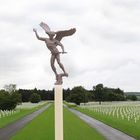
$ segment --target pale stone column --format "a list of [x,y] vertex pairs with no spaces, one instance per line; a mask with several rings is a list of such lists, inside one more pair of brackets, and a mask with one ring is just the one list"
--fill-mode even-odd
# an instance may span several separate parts
[[63,92],[62,85],[55,85],[55,140],[63,140]]

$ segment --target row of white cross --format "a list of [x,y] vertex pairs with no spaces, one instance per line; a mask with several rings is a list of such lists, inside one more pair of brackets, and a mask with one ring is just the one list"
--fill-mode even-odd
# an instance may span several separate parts
[[4,117],[7,117],[15,114],[20,112],[20,109],[16,110],[3,110],[5,111],[0,110],[0,119]]
[[121,103],[121,101],[118,105],[118,103],[110,103],[109,105],[109,103],[101,105],[97,105],[97,104],[94,105],[93,103],[83,104],[80,105],[81,108],[88,109],[89,111],[93,111],[100,114],[116,118],[131,121],[137,123],[135,122],[140,121],[140,102],[129,102]]

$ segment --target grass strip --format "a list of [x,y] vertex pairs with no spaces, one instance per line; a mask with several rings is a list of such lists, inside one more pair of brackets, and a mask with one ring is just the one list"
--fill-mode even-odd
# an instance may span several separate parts
[[64,140],[105,140],[105,138],[101,135],[93,128],[91,127],[83,121],[77,117],[77,116],[66,109],[64,109]]
[[35,107],[31,109],[20,109],[20,112],[16,113],[12,115],[0,118],[0,128],[7,126],[7,125],[16,121],[26,116],[27,115],[28,115],[34,112],[35,111],[36,111],[42,107],[48,104],[49,103],[45,103],[45,104]]
[[13,140],[54,140],[54,121],[53,106],[50,106],[47,110],[42,113],[34,119],[27,125],[22,129],[14,136],[10,139]]

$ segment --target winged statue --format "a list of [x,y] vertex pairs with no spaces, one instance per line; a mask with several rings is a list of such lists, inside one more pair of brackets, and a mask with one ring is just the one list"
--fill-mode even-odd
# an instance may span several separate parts
[[[65,52],[63,44],[60,42],[64,37],[73,35],[76,31],[75,27],[68,30],[57,31],[55,32],[56,31],[51,31],[50,27],[46,24],[47,23],[42,22],[39,24],[45,31],[45,33],[50,37],[48,38],[44,37],[40,37],[38,34],[36,29],[33,29],[33,31],[34,31],[37,38],[37,39],[45,42],[48,49],[50,50],[51,54],[51,60],[50,58],[51,67],[52,69],[55,74],[56,78],[56,83],[54,84],[59,85],[60,85],[64,82],[63,81],[62,77],[68,77],[68,73],[66,72],[64,67],[60,60],[60,56],[61,52],[63,54],[68,52]],[[55,60],[56,61],[63,72],[63,73],[58,74],[58,73],[54,64],[55,64]],[[62,52],[59,51],[57,47],[58,46],[60,46],[62,50]]]

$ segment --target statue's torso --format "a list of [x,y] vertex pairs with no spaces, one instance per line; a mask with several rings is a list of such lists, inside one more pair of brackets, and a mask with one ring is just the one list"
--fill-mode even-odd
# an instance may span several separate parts
[[45,44],[46,42],[47,47],[51,52],[53,54],[58,54],[59,52],[59,51],[56,46],[57,46],[57,43],[55,39],[51,40],[47,38],[46,39]]

